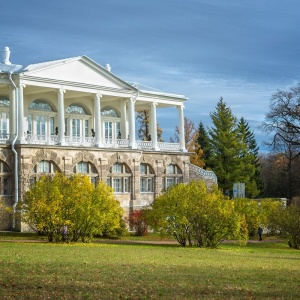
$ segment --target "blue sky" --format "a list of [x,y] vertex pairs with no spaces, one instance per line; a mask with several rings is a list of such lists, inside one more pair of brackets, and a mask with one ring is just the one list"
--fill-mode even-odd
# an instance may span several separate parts
[[[185,115],[194,122],[197,127],[201,120],[206,126],[211,126],[209,114],[214,111],[221,95],[235,116],[246,118],[255,134],[259,147],[263,150],[262,141],[268,137],[258,129],[268,111],[271,95],[278,89],[285,89],[299,81],[300,59],[300,0],[244,0],[111,0],[107,1],[101,0],[53,0],[49,1],[31,0],[13,0],[2,4],[0,12],[0,47],[9,46],[11,51],[11,62],[24,65],[75,56],[86,55],[101,65],[110,64],[114,74],[128,81],[135,81],[168,92],[185,95],[189,99],[186,104]],[[175,109],[171,112],[161,109],[158,113],[158,121],[164,130],[163,137],[166,141],[174,135],[177,113]]]

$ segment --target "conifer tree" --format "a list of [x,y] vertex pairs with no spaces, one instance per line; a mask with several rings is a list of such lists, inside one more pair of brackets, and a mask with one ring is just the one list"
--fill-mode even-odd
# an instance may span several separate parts
[[260,166],[258,160],[258,151],[259,149],[256,142],[255,137],[253,132],[251,132],[250,127],[246,120],[242,117],[238,124],[238,135],[241,146],[241,150],[240,157],[243,163],[243,181],[246,185],[246,197],[253,198],[260,194],[260,189],[262,184],[260,174]]
[[199,123],[198,131],[198,135],[197,142],[202,150],[203,151],[203,155],[204,163],[209,159],[211,150],[211,145],[210,143],[208,134],[202,122]]
[[241,150],[241,144],[238,137],[237,120],[230,109],[223,100],[221,97],[214,112],[210,114],[213,124],[213,128],[209,129],[210,155],[207,162],[207,166],[211,168],[216,174],[218,178],[218,186],[226,193],[231,193],[234,182],[242,182],[243,176],[243,164],[240,158]]

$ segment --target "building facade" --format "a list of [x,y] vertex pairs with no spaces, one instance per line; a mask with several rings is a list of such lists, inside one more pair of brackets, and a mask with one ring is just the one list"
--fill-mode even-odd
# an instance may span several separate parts
[[[112,73],[109,65],[103,67],[87,57],[83,56],[25,66],[10,63],[10,52],[7,46],[2,52],[2,59],[0,66],[0,230],[23,230],[21,222],[12,214],[7,212],[6,207],[10,207],[15,212],[18,203],[22,201],[24,193],[42,174],[50,174],[58,171],[68,175],[76,173],[86,174],[95,185],[100,179],[113,187],[115,195],[123,208],[126,216],[131,211],[152,203],[156,196],[170,186],[180,182],[187,182],[193,179],[216,181],[215,174],[190,165],[190,154],[185,150],[184,133],[184,104],[186,100],[185,96],[154,91],[139,84],[126,82]],[[175,106],[177,112],[173,117],[178,119],[178,126],[180,134],[179,143],[160,142],[157,138],[157,110]],[[136,111],[145,110],[149,112],[151,140],[141,141],[136,138]]]

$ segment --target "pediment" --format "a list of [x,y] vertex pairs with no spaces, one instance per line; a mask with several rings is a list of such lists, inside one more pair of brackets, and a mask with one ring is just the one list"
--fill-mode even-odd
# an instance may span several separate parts
[[39,64],[33,65],[28,66],[25,74],[32,77],[36,77],[55,80],[57,81],[72,82],[82,84],[94,85],[120,89],[131,89],[132,87],[127,83],[113,74],[112,73],[88,58],[84,56],[74,58]]

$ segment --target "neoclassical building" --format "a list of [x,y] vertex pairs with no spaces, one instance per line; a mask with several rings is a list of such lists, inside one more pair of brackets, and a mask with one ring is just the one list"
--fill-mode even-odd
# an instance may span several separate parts
[[[180,182],[187,182],[193,179],[216,181],[215,174],[201,169],[190,164],[190,154],[185,150],[184,133],[184,105],[186,98],[181,95],[159,92],[135,83],[126,82],[112,73],[109,65],[103,67],[86,56],[82,56],[24,66],[11,63],[9,47],[5,47],[2,52],[2,59],[0,65],[0,230],[23,230],[21,222],[14,216],[18,214],[9,214],[4,207],[16,208],[18,203],[22,201],[24,193],[42,174],[50,174],[58,171],[66,174],[81,173],[88,175],[95,185],[100,179],[113,187],[116,196],[127,215],[131,210],[138,209],[152,202],[156,196],[170,186]],[[178,121],[180,136],[179,143],[160,142],[157,138],[157,110],[167,107],[177,107],[177,112],[174,116]],[[151,140],[143,141],[137,139],[136,130],[136,113],[140,110],[149,110]]]

